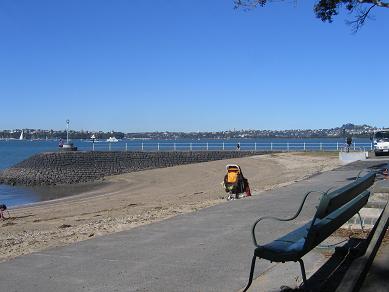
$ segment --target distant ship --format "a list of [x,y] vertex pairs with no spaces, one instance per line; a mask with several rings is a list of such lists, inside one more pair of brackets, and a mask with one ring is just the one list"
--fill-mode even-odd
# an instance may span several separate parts
[[105,141],[110,142],[115,142],[115,143],[119,141],[119,140],[114,137],[110,137]]

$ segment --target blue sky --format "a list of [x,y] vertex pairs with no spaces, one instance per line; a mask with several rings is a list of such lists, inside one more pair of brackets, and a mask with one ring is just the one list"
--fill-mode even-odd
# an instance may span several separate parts
[[388,127],[389,85],[389,37],[389,9],[374,9],[375,20],[370,21],[356,34],[351,34],[351,28],[344,23],[351,16],[341,15],[331,24],[323,23],[314,17],[311,1],[298,1],[296,8],[292,3],[273,3],[264,8],[248,11],[233,9],[233,0],[114,0],[0,0],[0,96],[1,104],[0,129],[26,128],[63,129],[68,117],[73,129],[135,132],[144,131],[206,131],[235,129],[268,129],[325,128],[335,127],[347,122]]

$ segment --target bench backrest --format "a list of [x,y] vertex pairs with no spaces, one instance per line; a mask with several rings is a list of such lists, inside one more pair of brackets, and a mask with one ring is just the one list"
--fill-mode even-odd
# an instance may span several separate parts
[[368,200],[370,193],[369,191],[364,191],[355,198],[348,203],[342,206],[324,218],[315,220],[313,224],[308,232],[305,248],[309,250],[313,248],[319,244],[327,238],[344,224],[352,217],[363,207],[365,206]]
[[317,218],[322,219],[331,213],[349,202],[364,191],[368,189],[374,182],[376,174],[374,172],[370,172],[364,176],[355,180],[354,182],[342,187],[322,196],[317,209],[315,216]]
[[322,196],[317,211],[310,227],[305,241],[304,248],[307,252],[319,244],[344,224],[364,206],[365,206],[368,200],[370,193],[367,189],[373,184],[376,174],[372,172],[364,176],[347,185]]

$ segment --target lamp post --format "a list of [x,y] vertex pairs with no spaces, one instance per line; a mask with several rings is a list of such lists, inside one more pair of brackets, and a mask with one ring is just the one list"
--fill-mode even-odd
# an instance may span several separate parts
[[[60,149],[62,151],[77,151],[77,147],[74,146],[72,142],[71,144],[69,141],[69,125],[70,121],[68,118],[66,121],[67,126],[66,133],[67,131],[67,136],[66,143],[63,144],[62,143],[62,140],[60,140]],[[62,145],[61,147],[61,143]]]
[[67,126],[67,144],[69,144],[69,126],[70,120],[68,119],[66,120]]
[[95,149],[95,144],[94,146],[95,141],[95,137],[94,133],[91,137],[92,141],[92,151],[96,150]]

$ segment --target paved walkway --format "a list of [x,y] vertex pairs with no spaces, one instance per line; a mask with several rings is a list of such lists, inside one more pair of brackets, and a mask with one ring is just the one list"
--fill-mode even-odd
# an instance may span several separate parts
[[381,246],[379,250],[365,279],[360,291],[365,292],[385,292],[389,291],[389,245],[387,244]]
[[[179,216],[160,222],[136,228],[131,230],[25,256],[0,264],[0,291],[53,291],[57,292],[68,291],[236,291],[245,286],[248,276],[253,248],[250,231],[252,222],[259,216],[268,215],[282,216],[294,214],[305,192],[312,190],[324,191],[330,187],[343,185],[356,176],[365,164],[358,164],[354,167],[344,167],[338,170],[325,173],[280,189],[261,193],[250,198],[225,203],[196,212]],[[272,239],[306,222],[313,216],[318,196],[307,201],[305,210],[293,224],[284,224],[273,222],[260,226],[258,237],[260,242]],[[257,266],[257,275],[270,267],[270,262],[262,261]],[[296,265],[296,273],[299,274],[299,269]]]

